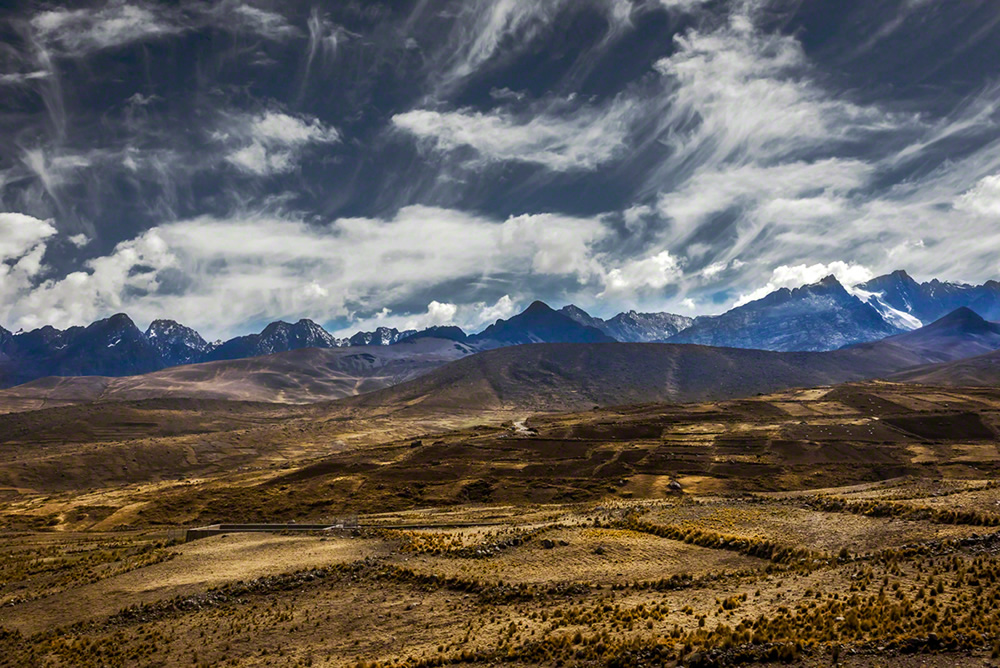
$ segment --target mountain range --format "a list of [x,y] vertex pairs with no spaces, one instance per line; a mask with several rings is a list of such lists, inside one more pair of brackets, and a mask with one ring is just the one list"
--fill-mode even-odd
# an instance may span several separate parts
[[570,305],[560,308],[560,312],[581,324],[597,329],[613,339],[622,342],[660,342],[690,327],[694,322],[694,318],[668,313],[638,313],[632,310],[618,314],[611,319],[605,320],[591,316],[575,305]]
[[745,348],[780,351],[816,351],[831,350],[856,343],[881,339],[904,331],[900,327],[884,318],[874,307],[853,295],[831,275],[816,283],[793,289],[782,288],[760,299],[735,308],[719,316],[699,318],[689,327],[666,340],[675,343],[691,343],[722,347]]
[[50,326],[14,334],[0,327],[0,387],[8,387],[48,376],[130,376],[188,364],[244,359],[308,348],[328,349],[361,346],[389,346],[420,337],[464,342],[472,351],[535,343],[663,342],[776,351],[826,351],[878,340],[910,331],[964,306],[987,320],[1000,320],[1000,282],[975,285],[937,281],[919,283],[900,270],[854,286],[843,286],[833,275],[797,289],[783,288],[719,315],[693,318],[667,313],[622,312],[605,321],[572,304],[556,310],[537,300],[519,315],[499,320],[471,336],[455,326],[434,327],[419,331],[383,327],[338,339],[312,320],[270,322],[260,333],[236,337],[224,342],[208,343],[197,331],[169,319],[154,320],[143,333],[126,314],[118,314],[86,326],[59,330]]
[[512,346],[482,352],[436,369],[407,382],[344,400],[347,405],[371,408],[393,406],[404,411],[438,409],[557,411],[653,402],[686,402],[728,399],[778,391],[794,387],[811,387],[878,378],[937,362],[950,361],[1000,350],[1000,324],[989,323],[968,308],[961,308],[922,328],[874,342],[823,352],[784,352],[678,344],[594,343]]
[[241,359],[214,361],[167,368],[146,374],[117,377],[95,375],[66,377],[49,376],[0,391],[0,413],[25,411],[86,402],[136,400],[175,397],[190,399],[250,401],[299,404],[330,400],[376,390],[407,381],[447,363],[475,353],[474,349],[462,343],[440,338],[414,338],[398,346],[324,348],[310,347],[268,355]]
[[941,384],[959,384],[969,378],[997,379],[1000,324],[987,322],[972,310],[963,307],[922,328],[876,341],[825,352],[783,352],[683,344],[625,343],[601,339],[598,331],[581,325],[540,303],[495,329],[482,342],[496,343],[502,331],[512,329],[524,336],[556,335],[549,327],[568,321],[581,342],[499,346],[486,350],[449,338],[413,336],[391,346],[323,348],[311,347],[257,357],[190,364],[128,377],[87,376],[43,378],[0,391],[0,412],[20,412],[80,403],[158,399],[230,400],[304,404],[341,400],[340,408],[424,414],[451,410],[476,411],[551,411],[648,402],[683,402],[733,398],[782,390],[880,378],[919,383],[930,377]]
[[[925,324],[932,322],[960,307],[968,307],[987,320],[1000,321],[1000,283],[992,279],[981,285],[972,285],[940,281],[936,279],[919,284],[904,271],[899,270],[876,278],[856,286],[856,293],[869,293],[868,303],[881,312],[891,310]],[[888,313],[887,318],[892,318],[894,314]]]

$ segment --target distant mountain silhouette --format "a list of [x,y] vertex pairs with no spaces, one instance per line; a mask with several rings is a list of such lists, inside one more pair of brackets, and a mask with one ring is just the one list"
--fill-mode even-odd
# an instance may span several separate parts
[[668,342],[781,351],[817,351],[832,350],[855,343],[876,340],[902,332],[900,328],[886,321],[877,310],[849,293],[834,276],[828,276],[819,282],[794,289],[782,288],[760,299],[735,308],[719,316],[697,318],[692,326],[669,338]]
[[456,326],[433,326],[424,330],[410,334],[399,339],[396,343],[402,343],[417,340],[423,338],[433,338],[444,339],[462,342],[468,339],[467,334],[460,328]]
[[[431,327],[421,332],[384,327],[356,333],[348,339],[336,338],[312,320],[270,322],[260,333],[236,337],[224,342],[209,343],[196,331],[168,318],[153,321],[144,333],[123,313],[85,326],[61,330],[48,326],[16,334],[0,327],[0,388],[48,376],[128,376],[185,364],[247,358],[307,348],[335,348],[351,346],[385,346],[425,338],[446,338],[483,350],[532,343],[595,343],[616,341],[690,343],[713,346],[782,351],[821,351],[873,342],[921,327],[963,307],[987,320],[1000,319],[1000,283],[991,281],[979,286],[937,281],[918,283],[902,270],[873,279],[848,290],[831,275],[814,284],[794,289],[782,289],[720,315],[691,318],[668,313],[622,312],[607,320],[594,317],[573,304],[556,311],[538,300],[516,316],[495,322],[479,333],[470,335],[455,326]],[[953,345],[974,355],[984,351],[971,334]]]
[[1000,349],[1000,336],[993,331],[1000,326],[986,323],[970,312],[960,311],[925,328],[880,341],[826,352],[785,352],[679,344],[557,344],[506,347],[487,351],[449,364],[409,382],[348,400],[352,405],[381,406],[420,411],[440,408],[539,410],[573,410],[598,405],[614,405],[653,402],[685,402],[740,397],[798,387],[807,387],[878,378],[944,358],[953,359],[988,346]]
[[13,385],[47,375],[83,376],[88,375],[129,375],[146,373],[160,369],[165,365],[159,352],[126,314],[118,314],[83,327],[72,327],[62,332],[50,326],[2,338],[5,342],[4,360],[0,364],[0,381],[4,385]]
[[897,311],[911,315],[926,324],[936,320],[960,307],[968,307],[987,320],[995,321],[1000,320],[1000,282],[991,280],[981,285],[973,285],[935,280],[919,283],[904,271],[899,270],[877,277],[857,286],[861,289],[876,294],[878,300]]
[[694,322],[692,318],[664,312],[656,313],[639,313],[633,310],[621,313],[607,320],[594,317],[578,307],[571,304],[558,310],[581,324],[596,328],[618,341],[625,342],[652,342],[663,341],[691,326]]
[[593,327],[583,325],[563,313],[557,312],[541,301],[535,301],[523,312],[506,320],[499,320],[478,334],[468,338],[469,342],[485,349],[525,344],[558,342],[565,343],[582,343],[615,342],[613,338]]
[[312,347],[251,358],[210,362],[174,367],[146,374],[123,377],[93,376],[60,377],[50,376],[0,391],[0,411],[22,410],[93,401],[116,401],[161,398],[184,398],[291,403],[303,403],[330,400],[378,389],[409,380],[451,361],[473,354],[474,350],[460,343],[442,339],[422,338],[407,345],[363,348],[355,347],[324,349]]
[[377,327],[374,331],[368,332],[359,332],[350,337],[348,341],[349,345],[354,346],[383,345],[391,345],[418,332],[413,330],[409,330],[401,332],[395,328]]

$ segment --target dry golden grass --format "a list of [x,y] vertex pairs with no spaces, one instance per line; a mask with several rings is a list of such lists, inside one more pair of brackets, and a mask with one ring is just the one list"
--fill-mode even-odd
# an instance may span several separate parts
[[[708,536],[757,525],[787,540],[813,540],[814,534],[791,531],[811,511],[817,530],[850,541],[855,535],[840,523],[871,518],[803,510],[778,499],[750,504],[714,499],[709,504],[620,501],[599,507],[549,506],[534,509],[557,523],[521,523],[517,506],[450,508],[447,520],[491,523],[450,529],[365,530],[360,537],[231,534],[168,547],[178,554],[170,559],[2,608],[0,644],[8,665],[126,666],[141,665],[419,665],[511,663],[525,665],[647,665],[701,655],[719,663],[792,660],[827,666],[836,647],[848,665],[878,665],[875,658],[905,666],[911,651],[921,652],[927,666],[961,665],[970,655],[982,666],[1000,629],[1000,536],[972,541],[927,539],[916,540],[906,549],[881,549],[864,558],[834,559],[801,567],[797,560],[767,560],[747,556],[732,544],[707,547],[622,528],[638,518],[675,521]],[[114,539],[127,551],[151,543],[149,534],[27,534],[5,539],[22,552],[102,550]],[[975,527],[951,527],[956,537],[972,536]],[[24,575],[30,584],[45,579],[40,571]],[[789,544],[803,551],[818,548],[810,542]],[[407,519],[444,513],[403,513]],[[831,552],[841,544],[831,537],[825,545]]]
[[712,550],[627,529],[587,528],[547,530],[521,545],[499,550],[489,558],[461,558],[443,559],[425,554],[404,557],[399,563],[418,572],[493,583],[528,584],[534,585],[580,583],[608,586],[686,575],[698,576],[735,571],[763,570],[767,561],[719,550]]
[[687,527],[748,538],[768,540],[783,545],[808,546],[812,549],[835,556],[845,545],[854,554],[864,554],[890,547],[896,547],[920,541],[966,535],[970,532],[968,527],[841,513],[825,512],[783,504],[745,503],[724,501],[653,511],[647,517],[652,522]]
[[[947,666],[990,661],[1000,630],[1000,537],[977,520],[999,515],[994,433],[1000,433],[1000,392],[988,389],[935,391],[869,383],[690,406],[637,406],[529,418],[535,436],[511,428],[512,415],[406,412],[212,405],[194,411],[157,404],[71,410],[8,420],[8,444],[0,453],[0,665],[22,666],[513,665],[644,666],[709,659],[719,665],[789,660],[815,665],[903,665]],[[360,512],[360,535],[226,535],[180,544],[169,542],[182,524],[251,520],[305,521]]]
[[97,580],[84,576],[68,578],[59,590],[50,591],[48,595],[9,608],[0,608],[0,625],[27,634],[41,632],[55,624],[64,625],[106,617],[130,605],[148,603],[176,596],[191,594],[239,580],[257,578],[309,567],[356,561],[379,553],[379,543],[373,540],[287,536],[264,534],[234,534],[217,536],[167,548],[173,556],[168,560],[117,572]]

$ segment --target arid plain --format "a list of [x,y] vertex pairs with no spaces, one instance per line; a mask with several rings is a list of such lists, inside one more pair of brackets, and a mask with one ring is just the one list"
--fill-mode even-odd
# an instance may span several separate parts
[[[206,400],[153,400],[65,406],[1,416],[4,537],[0,598],[3,662],[8,665],[622,665],[799,662],[809,665],[879,665],[889,657],[903,665],[982,665],[998,655],[1000,577],[1000,449],[1000,391],[987,388],[946,388],[875,381],[710,402],[599,407],[571,413],[532,413],[522,409],[450,411],[409,403],[371,408],[350,401],[298,406]],[[276,533],[221,533],[185,543],[183,529],[222,522],[344,523],[358,527]]]

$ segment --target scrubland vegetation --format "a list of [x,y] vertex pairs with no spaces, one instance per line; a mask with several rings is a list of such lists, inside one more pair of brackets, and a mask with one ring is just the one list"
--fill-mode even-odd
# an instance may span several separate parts
[[[948,521],[957,532],[942,538],[926,537],[942,518],[906,514],[906,541],[866,552],[852,549],[854,524],[837,527],[838,518],[852,519],[859,502],[841,503],[833,491],[794,499],[691,497],[521,509],[555,521],[522,524],[519,509],[497,509],[500,525],[395,530],[387,527],[304,536],[267,536],[268,542],[297,541],[290,549],[314,548],[315,565],[295,571],[282,571],[280,559],[267,574],[245,580],[237,568],[193,587],[178,585],[178,575],[204,556],[225,554],[239,564],[259,556],[263,536],[219,536],[172,546],[143,531],[112,536],[50,536],[43,546],[34,533],[8,537],[1,641],[4,665],[131,666],[131,665],[309,665],[392,666],[491,665],[641,666],[677,662],[686,665],[804,662],[819,665],[915,655],[943,661],[976,656],[980,663],[1000,653],[1000,533],[984,533],[976,522]],[[839,550],[819,549],[767,534],[767,517],[778,516],[790,507],[824,526],[843,542]],[[145,602],[92,612],[73,608],[73,598],[131,586]],[[920,487],[909,482],[883,487],[883,496],[919,509]],[[11,596],[14,583],[32,584],[33,598]],[[561,578],[530,579],[530,571],[563,573]],[[723,555],[725,567],[713,567],[705,555]],[[911,485],[910,499],[899,499],[903,485]],[[481,516],[481,507],[469,507],[469,518]]]
[[[77,490],[51,461],[115,461],[136,442],[106,440],[73,444],[53,435],[55,460],[32,460],[20,450],[0,465],[12,486],[0,500],[0,666],[335,666],[377,668],[456,665],[697,666],[785,663],[815,665],[1000,665],[1000,451],[990,433],[1000,433],[1000,396],[989,390],[934,392],[879,385],[687,406],[650,405],[531,417],[531,433],[516,433],[499,423],[457,424],[417,437],[414,423],[379,438],[372,422],[351,446],[330,443],[348,421],[247,425],[256,415],[250,407],[233,418],[219,408],[218,425],[238,419],[238,429],[156,444],[167,453],[186,447],[193,477],[161,479],[142,465],[129,465],[131,480],[121,486],[96,466]],[[319,521],[357,512],[360,527],[319,532],[218,535],[190,542],[180,541],[182,525],[227,521]],[[233,461],[237,455],[252,463],[229,471],[213,470],[210,461]]]

